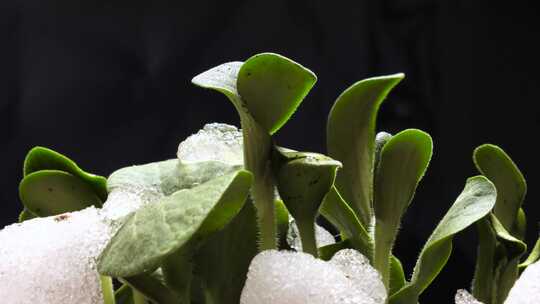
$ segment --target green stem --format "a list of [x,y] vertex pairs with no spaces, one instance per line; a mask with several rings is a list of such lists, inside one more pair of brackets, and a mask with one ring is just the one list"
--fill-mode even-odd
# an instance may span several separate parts
[[[391,224],[384,225],[380,224],[376,225],[377,228],[374,233],[375,234],[374,241],[375,241],[373,263],[374,268],[379,272],[382,278],[382,282],[389,291],[390,276],[390,272],[391,256],[392,248],[395,238],[395,234],[391,233],[397,225]],[[385,228],[392,227],[389,229]]]
[[277,249],[277,241],[276,234],[277,236],[274,200],[275,197],[273,184],[270,178],[264,178],[264,179],[256,181],[252,189],[252,194],[256,208],[260,235],[260,239],[259,248],[262,252],[264,250]]
[[113,286],[111,277],[106,276],[100,276],[101,285],[103,294],[104,304],[115,304],[115,299]]
[[246,115],[241,115],[241,122],[243,131],[244,151],[244,167],[253,174],[254,180],[251,193],[257,212],[258,222],[260,235],[259,244],[259,250],[277,249],[277,235],[274,200],[275,200],[275,186],[270,161],[272,142],[271,136],[248,114]]
[[300,221],[298,220],[296,221],[300,236],[302,245],[302,251],[310,254],[317,258],[318,256],[318,252],[316,240],[315,224],[313,220],[302,220]]

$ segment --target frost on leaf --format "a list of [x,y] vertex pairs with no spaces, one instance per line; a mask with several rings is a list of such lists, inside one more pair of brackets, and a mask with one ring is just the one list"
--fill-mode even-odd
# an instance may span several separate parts
[[243,139],[241,131],[234,126],[220,123],[211,123],[205,125],[200,131],[190,136],[179,145],[177,155],[178,159],[185,164],[207,161],[217,161],[232,165],[243,165]]
[[353,250],[342,250],[329,262],[322,261],[302,252],[280,251],[271,250],[262,252],[253,259],[249,268],[248,277],[241,296],[240,304],[302,304],[306,303],[315,304],[384,304],[386,299],[386,293],[379,276],[360,253]]

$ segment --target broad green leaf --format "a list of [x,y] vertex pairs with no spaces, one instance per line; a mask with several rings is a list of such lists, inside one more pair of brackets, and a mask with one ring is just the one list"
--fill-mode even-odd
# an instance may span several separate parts
[[477,169],[494,183],[498,191],[497,202],[493,212],[507,231],[513,231],[513,225],[518,215],[518,211],[522,204],[527,190],[526,182],[522,174],[518,168],[508,155],[499,147],[491,144],[486,144],[476,148],[473,154],[473,159]]
[[356,213],[364,227],[371,227],[372,215],[372,197],[375,142],[375,126],[377,113],[381,104],[392,88],[404,78],[404,74],[397,74],[387,76],[371,78],[357,82],[347,89],[338,97],[331,110],[327,124],[327,147],[329,156],[342,162],[344,168],[337,177],[336,182],[337,188]]
[[317,79],[314,73],[297,63],[287,58],[277,54],[269,53],[264,53],[255,55],[247,60],[239,69],[237,81],[237,89],[248,111],[255,119],[269,134],[273,134],[279,130],[287,121],[314,85]]
[[328,192],[334,181],[337,169],[341,166],[341,163],[323,155],[315,153],[302,152],[276,151],[276,159],[272,162],[276,163],[275,174],[279,193],[288,210],[294,218],[298,227],[302,244],[303,251],[317,256],[317,247],[315,239],[315,233],[314,222],[323,199]]
[[94,191],[92,187],[81,179],[67,172],[56,170],[41,170],[30,173],[24,177],[19,186],[19,195],[21,200],[27,209],[33,214],[40,216],[49,216],[74,211],[81,210],[91,205],[101,206],[102,202],[100,198]]
[[339,230],[343,238],[348,240],[353,248],[357,250],[365,256],[371,261],[373,256],[373,242],[367,231],[362,225],[351,208],[343,199],[336,188],[333,185],[325,197],[321,206],[319,212]]
[[238,171],[211,180],[199,186],[186,190],[181,190],[154,203],[146,205],[131,215],[106,247],[98,261],[98,270],[103,274],[115,277],[127,277],[136,275],[156,269],[162,263],[165,258],[180,249],[189,242],[199,243],[213,233],[220,230],[237,214],[244,204],[251,184],[251,175],[246,171]]
[[402,216],[413,199],[417,187],[427,169],[432,155],[433,145],[431,137],[425,132],[414,129],[410,129],[400,132],[389,139],[382,149],[378,167],[375,173],[374,190],[375,234],[375,244],[374,267],[381,273],[383,282],[389,288],[392,249],[398,232]]
[[64,171],[74,176],[79,178],[89,185],[100,199],[103,203],[107,199],[106,180],[104,177],[95,175],[84,171],[78,167],[78,166],[75,162],[63,155],[50,149],[38,146],[29,151],[24,161],[23,171],[23,175],[26,176],[37,171],[46,170],[55,170]]
[[109,192],[119,189],[128,191],[133,190],[142,196],[153,197],[167,196],[181,189],[188,189],[206,182],[216,177],[238,170],[240,166],[228,164],[217,161],[206,161],[186,164],[176,159],[171,159],[152,163],[127,167],[118,170],[111,174],[107,181],[107,188]]
[[464,189],[446,214],[435,229],[422,250],[415,267],[410,283],[406,284],[401,290],[391,296],[389,300],[389,304],[394,304],[401,303],[406,304],[417,303],[419,295],[424,291],[440,272],[446,263],[451,253],[453,236],[485,216],[491,211],[495,204],[497,192],[494,185],[486,178],[482,176],[477,176],[468,179]]
[[539,260],[540,256],[540,238],[538,238],[534,246],[526,260],[520,264],[519,263],[519,268],[523,270],[524,269],[528,266],[534,263]]
[[239,303],[240,299],[240,295],[245,282],[248,268],[251,260],[257,253],[257,227],[255,210],[253,205],[249,202],[244,205],[241,212],[222,230],[211,236],[200,249],[196,252],[194,260],[196,281],[201,294],[199,303],[203,304],[226,303]]
[[407,282],[405,276],[403,268],[401,262],[398,258],[393,255],[391,257],[390,269],[389,290],[389,294],[391,295],[403,288]]

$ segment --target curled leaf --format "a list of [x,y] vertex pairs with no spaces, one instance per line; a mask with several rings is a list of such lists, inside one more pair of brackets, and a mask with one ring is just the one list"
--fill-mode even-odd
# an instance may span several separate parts
[[19,195],[21,200],[29,212],[30,215],[45,216],[57,215],[62,213],[81,210],[92,205],[97,206],[101,206],[102,202],[99,196],[95,193],[93,188],[81,179],[67,172],[56,170],[42,170],[33,172],[24,177],[19,186]]
[[514,223],[518,215],[519,210],[523,202],[527,189],[526,182],[521,172],[509,156],[500,147],[490,144],[486,144],[475,148],[473,155],[473,159],[477,169],[494,183],[498,191],[497,202],[493,211],[495,215],[500,221],[506,230],[512,232]]
[[315,239],[315,219],[323,199],[335,180],[336,171],[341,165],[341,163],[323,155],[314,153],[283,151],[276,151],[277,155],[274,161],[276,164],[276,177],[279,194],[289,211],[296,221],[301,237],[303,250],[317,256],[317,247]]
[[379,107],[390,91],[396,85],[404,78],[403,74],[392,75],[365,79],[354,84],[344,91],[336,100],[329,115],[327,125],[327,147],[329,156],[342,162],[343,168],[336,180],[336,187],[355,212],[364,227],[370,227],[373,213],[372,208],[372,197],[375,142],[375,122]]

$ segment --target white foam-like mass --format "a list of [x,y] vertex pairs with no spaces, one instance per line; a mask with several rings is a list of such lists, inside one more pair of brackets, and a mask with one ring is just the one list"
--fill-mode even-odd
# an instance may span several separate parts
[[[379,277],[372,276],[373,267],[365,263],[365,258],[359,253],[353,250],[336,254],[336,259],[326,262],[315,258],[308,254],[300,252],[270,250],[259,253],[251,262],[245,285],[242,292],[240,304],[302,304],[306,303],[315,304],[383,304],[386,298],[386,293],[382,296],[375,292],[376,296],[372,298],[372,293],[364,292],[367,286],[378,290],[382,283]],[[344,271],[346,267],[354,264],[354,270],[351,269]],[[357,286],[361,280],[365,280],[361,286]]]
[[179,145],[177,155],[178,159],[184,163],[189,163],[205,161],[220,161],[232,165],[239,164],[243,164],[243,141],[242,132],[234,126],[220,123],[211,123],[205,125],[200,131],[190,136]]
[[102,291],[99,276],[96,269],[96,258],[104,248],[111,236],[111,231],[96,208],[90,207],[81,211],[50,217],[32,219],[19,224],[13,224],[0,231],[0,298],[4,303],[31,304],[37,303],[46,304],[99,304],[103,303]]
[[529,265],[523,272],[510,291],[508,296],[504,304],[535,304],[540,302],[540,262],[536,262],[536,263]]
[[458,289],[455,296],[455,304],[483,304],[483,303],[475,299],[467,290],[463,289]]
[[[294,219],[290,217],[289,224],[289,228],[287,232],[287,244],[293,249],[297,251],[303,251],[300,234],[298,228]],[[319,225],[315,223],[315,233],[316,243],[318,248],[335,243],[335,239],[333,235],[325,229]]]
[[368,259],[357,251],[352,249],[343,249],[335,254],[330,261],[330,263],[343,272],[353,283],[353,285],[371,298],[377,303],[385,303],[387,297],[387,293],[380,274],[379,272],[372,267]]

